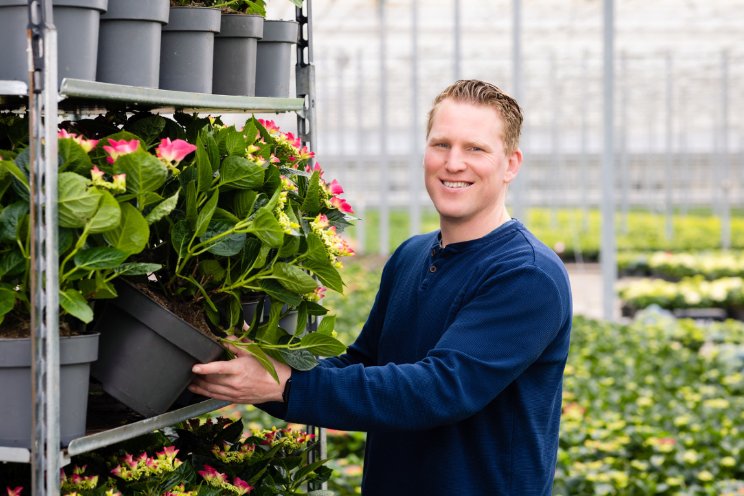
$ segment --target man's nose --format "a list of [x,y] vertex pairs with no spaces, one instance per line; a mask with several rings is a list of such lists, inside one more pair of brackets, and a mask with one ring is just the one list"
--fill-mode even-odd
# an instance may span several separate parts
[[460,171],[465,169],[466,165],[465,156],[462,150],[457,147],[452,147],[447,155],[446,160],[445,167],[450,171]]

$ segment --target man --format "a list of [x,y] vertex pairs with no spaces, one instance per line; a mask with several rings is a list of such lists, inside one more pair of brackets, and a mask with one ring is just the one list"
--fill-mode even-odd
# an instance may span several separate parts
[[313,370],[300,372],[276,363],[281,383],[277,384],[253,358],[244,354],[232,361],[196,365],[193,392],[237,403],[265,403],[262,408],[288,421],[368,433],[362,492],[365,496],[388,495],[550,495],[557,454],[563,371],[568,353],[572,311],[569,280],[560,259],[515,219],[511,219],[504,205],[508,186],[520,169],[523,157],[518,145],[522,116],[518,103],[495,86],[485,82],[470,80],[455,82],[436,98],[429,116],[424,164],[426,188],[440,216],[440,231],[412,237],[401,245],[386,264],[376,300],[360,335],[343,356],[324,360]]

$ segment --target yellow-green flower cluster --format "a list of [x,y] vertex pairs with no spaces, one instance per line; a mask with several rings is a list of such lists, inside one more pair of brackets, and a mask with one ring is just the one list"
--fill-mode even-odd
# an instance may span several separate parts
[[137,458],[128,453],[122,458],[120,463],[111,471],[112,474],[126,481],[139,480],[154,475],[159,475],[172,472],[182,464],[182,461],[176,458],[178,451],[175,447],[169,446],[156,453],[156,457],[149,457],[146,452],[141,453]]
[[251,458],[255,452],[255,446],[251,444],[241,444],[238,450],[231,450],[231,445],[227,443],[223,443],[223,447],[215,446],[211,449],[214,456],[224,463],[228,464],[235,463],[241,463]]
[[312,231],[320,237],[326,247],[330,259],[334,266],[338,268],[343,266],[337,258],[343,256],[349,256],[354,254],[354,250],[349,245],[337,232],[335,226],[331,226],[326,215],[320,213],[310,224]]
[[81,467],[75,466],[73,469],[73,473],[68,477],[64,471],[62,471],[61,484],[61,491],[73,491],[73,494],[80,490],[84,490],[95,489],[98,483],[98,475],[85,476],[86,467],[85,465]]

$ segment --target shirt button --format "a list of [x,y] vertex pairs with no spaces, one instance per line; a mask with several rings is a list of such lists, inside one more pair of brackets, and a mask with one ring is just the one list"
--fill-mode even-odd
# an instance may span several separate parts
[[429,268],[429,271],[433,273],[434,272],[436,272],[437,268],[435,265],[431,265]]

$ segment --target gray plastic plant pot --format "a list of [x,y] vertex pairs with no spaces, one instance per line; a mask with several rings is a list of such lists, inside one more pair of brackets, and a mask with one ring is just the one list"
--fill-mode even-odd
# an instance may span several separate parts
[[160,50],[162,26],[168,22],[169,14],[169,0],[109,0],[109,9],[100,19],[97,73],[97,80],[103,82],[144,87],[157,88],[159,83],[160,63]]
[[220,31],[221,13],[219,9],[196,7],[170,7],[169,23],[162,28],[161,42],[159,88],[164,89],[203,93],[212,93],[213,62],[214,54],[214,35]]
[[92,376],[99,381],[106,392],[146,418],[166,412],[193,379],[191,368],[194,364],[210,362],[223,356],[224,350],[214,339],[201,332],[127,283],[116,283],[118,297],[108,302],[96,321],[95,328],[101,335],[99,358],[93,365]]
[[[107,10],[108,0],[53,0],[53,19],[58,35],[58,82],[65,78],[74,78],[88,80],[95,80],[96,72],[100,15]],[[17,80],[28,82],[28,66],[26,32],[28,21],[28,0],[0,0],[0,76],[0,80]]]
[[238,14],[222,14],[220,33],[215,36],[213,71],[213,93],[218,94],[249,96],[255,96],[257,44],[258,40],[262,37],[264,20],[262,16]]
[[[31,393],[32,387],[31,360],[32,355],[30,338],[22,339],[0,339],[0,390],[4,396],[0,404],[0,446],[31,448],[31,440],[32,428],[31,421],[33,409]],[[60,442],[64,447],[72,440],[85,434],[87,405],[91,364],[97,357],[99,338],[98,334],[59,337],[60,353],[59,395],[60,399]]]
[[289,97],[290,81],[292,70],[292,50],[297,43],[299,30],[297,21],[291,21],[265,20],[264,25],[263,38],[258,42],[256,72],[256,80],[255,95],[263,97]]

